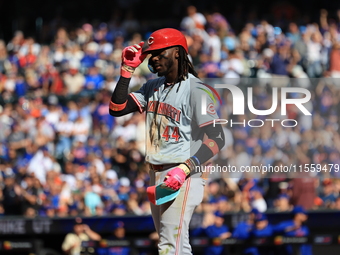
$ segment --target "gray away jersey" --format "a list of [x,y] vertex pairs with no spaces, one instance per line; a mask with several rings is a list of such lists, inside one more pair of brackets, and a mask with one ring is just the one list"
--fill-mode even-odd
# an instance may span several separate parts
[[[218,119],[214,106],[213,100],[208,94],[212,94],[208,87],[202,84],[202,82],[191,74],[189,74],[189,79],[165,88],[165,78],[163,77],[148,81],[137,91],[129,94],[138,105],[140,112],[146,111],[146,161],[154,165],[177,163],[182,163],[197,152],[202,143],[204,134],[200,128],[213,123],[213,119]],[[202,115],[202,94],[206,99],[206,115]]]

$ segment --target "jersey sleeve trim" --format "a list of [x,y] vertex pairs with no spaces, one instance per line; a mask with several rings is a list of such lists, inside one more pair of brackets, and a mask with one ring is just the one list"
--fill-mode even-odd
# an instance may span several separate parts
[[113,103],[111,100],[109,106],[110,110],[115,111],[119,111],[123,110],[126,106],[127,104],[127,100],[126,102],[122,104],[119,104]]
[[134,94],[130,93],[130,95],[137,105],[140,113],[142,113],[144,111],[142,106],[139,101],[135,96]]
[[200,124],[202,125],[199,125],[200,128],[214,123],[214,120],[212,120],[207,122]]

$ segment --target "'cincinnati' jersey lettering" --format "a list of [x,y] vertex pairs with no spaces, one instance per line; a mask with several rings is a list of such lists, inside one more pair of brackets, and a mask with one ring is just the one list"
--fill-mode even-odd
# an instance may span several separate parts
[[162,102],[153,101],[149,101],[148,104],[147,108],[147,112],[155,112],[158,114],[170,117],[173,120],[180,123],[181,111],[169,104]]
[[184,162],[191,156],[195,154],[202,144],[204,139],[204,129],[200,128],[213,123],[213,120],[219,118],[216,112],[213,108],[214,102],[210,96],[206,96],[206,105],[204,106],[207,110],[207,114],[202,114],[203,100],[203,95],[207,95],[211,93],[210,89],[203,85],[201,80],[189,73],[189,78],[173,85],[173,89],[166,91],[165,78],[163,77],[149,80],[138,90],[131,93],[133,100],[137,103],[140,112],[146,111],[146,126],[145,139],[146,143],[145,160],[150,163],[155,165]]

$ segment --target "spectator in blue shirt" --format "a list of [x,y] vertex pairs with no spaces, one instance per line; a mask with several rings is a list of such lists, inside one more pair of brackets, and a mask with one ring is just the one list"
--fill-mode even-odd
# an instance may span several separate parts
[[87,44],[85,54],[83,58],[81,60],[81,66],[83,70],[85,70],[90,67],[95,65],[95,63],[98,58],[98,53],[99,47],[97,43],[95,42],[91,42]]
[[19,98],[25,96],[27,88],[27,84],[25,82],[24,78],[20,75],[18,73],[18,75],[15,82],[15,93]]
[[[251,234],[254,228],[255,219],[259,213],[259,212],[257,209],[253,208],[249,214],[247,220],[239,223],[235,228],[232,234],[232,237],[235,238],[243,240],[246,240],[251,237]],[[247,247],[243,248],[242,246],[242,253],[239,254],[253,254],[254,250],[253,247]]]
[[289,48],[289,46],[285,45],[285,43],[280,43],[282,44],[278,46],[278,53],[274,55],[271,63],[270,64],[270,73],[271,73],[275,75],[288,75],[287,67],[289,63],[289,57],[288,59],[289,53],[288,54]]
[[292,43],[293,44],[294,44],[301,39],[301,35],[299,29],[299,28],[295,22],[291,22],[289,25],[289,29],[288,27],[289,32],[287,32],[287,37]]
[[268,237],[272,236],[273,232],[273,228],[272,227],[268,222],[267,217],[265,214],[259,213],[259,214],[255,216],[255,222],[253,230],[252,230],[250,235],[254,237]]
[[101,99],[93,113],[93,121],[95,126],[98,127],[101,125],[105,125],[106,128],[111,131],[113,129],[115,122],[115,118],[112,118],[112,117],[107,110],[110,100],[110,95],[109,95],[106,93],[101,93],[100,95]]
[[[132,252],[130,247],[125,247],[127,246],[123,247],[113,247],[101,248],[97,248],[97,254],[100,255],[130,255],[131,253]],[[125,230],[124,223],[125,222],[119,221],[115,223],[113,227],[113,235],[107,238],[107,240],[124,240],[125,238]],[[105,244],[105,240],[102,240],[103,244]]]
[[250,234],[253,229],[256,215],[259,214],[258,210],[256,209],[252,209],[248,216],[248,219],[245,221],[239,223],[235,228],[232,234],[232,237],[244,240],[248,239],[250,236]]
[[91,66],[88,71],[88,73],[85,77],[85,89],[90,90],[97,90],[97,91],[103,88],[104,82],[104,77],[98,72],[98,68],[94,66]]
[[[255,222],[254,227],[250,234],[250,236],[256,238],[271,237],[273,234],[273,230],[272,226],[268,223],[267,216],[261,213],[255,216]],[[265,246],[259,246],[257,247],[253,246],[255,247],[250,247],[247,254],[258,255],[264,255],[271,254],[271,247]]]
[[[304,237],[309,235],[309,228],[305,225],[304,225],[308,218],[307,213],[304,208],[300,206],[296,206],[293,210],[294,215],[292,220],[285,221],[280,223],[274,227],[274,232],[278,234],[281,234],[287,237]],[[312,249],[311,245],[306,244],[302,244],[299,248],[299,251],[301,255],[312,255]],[[290,245],[286,245],[285,247],[287,255],[292,255],[293,253],[293,247]]]
[[[231,233],[229,232],[229,228],[225,225],[224,224],[224,218],[223,214],[218,211],[217,210],[214,214],[215,218],[214,217],[214,222],[213,224],[206,227],[204,227],[204,226],[193,231],[193,235],[199,235],[203,233],[208,237],[212,239],[215,238],[225,239],[230,237]],[[210,246],[205,249],[205,254],[208,255],[218,255],[223,254],[224,248],[223,246],[217,245],[212,245],[214,246]]]

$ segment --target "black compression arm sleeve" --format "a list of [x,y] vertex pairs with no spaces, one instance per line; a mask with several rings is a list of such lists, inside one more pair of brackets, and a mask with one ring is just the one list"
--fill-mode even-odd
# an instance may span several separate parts
[[[205,134],[207,134],[208,138],[213,140],[217,143],[219,150],[221,150],[225,144],[225,139],[224,132],[220,124],[213,127],[213,124],[207,126],[203,127]],[[202,145],[199,149],[194,156],[195,157],[199,160],[199,164],[203,164],[204,163],[214,156],[212,151],[210,150],[206,144],[202,144]]]
[[117,117],[125,115],[132,112],[137,111],[139,110],[137,103],[131,98],[133,97],[128,96],[128,89],[131,78],[126,78],[121,76],[111,97],[111,102],[115,104],[120,105],[126,103],[125,108],[119,111],[110,109],[109,110],[110,115]]
[[121,76],[112,95],[111,100],[113,103],[117,104],[121,104],[125,103],[128,98],[128,91],[129,85],[131,78],[126,78]]

